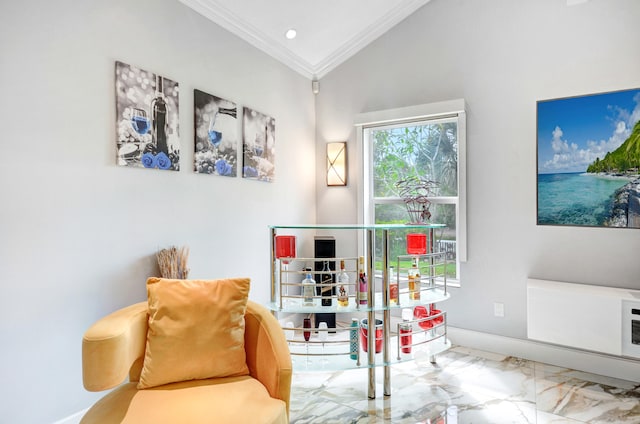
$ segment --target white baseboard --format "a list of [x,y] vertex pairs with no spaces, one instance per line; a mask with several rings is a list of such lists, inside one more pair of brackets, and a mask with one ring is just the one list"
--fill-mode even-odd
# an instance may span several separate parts
[[79,424],[82,418],[89,408],[87,408],[72,415],[57,421],[52,424]]
[[453,344],[521,358],[558,366],[631,381],[640,381],[640,361],[628,358],[614,356],[564,347],[530,340],[519,339],[462,329],[448,326],[447,329],[449,338]]

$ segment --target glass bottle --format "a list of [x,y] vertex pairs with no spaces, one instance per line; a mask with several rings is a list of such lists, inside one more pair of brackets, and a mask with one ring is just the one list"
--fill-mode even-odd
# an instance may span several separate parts
[[233,107],[235,108],[218,108],[217,114],[218,113],[228,115],[234,117],[232,118],[237,118],[237,108]]
[[307,273],[305,278],[302,282],[303,302],[303,306],[315,306],[314,298],[315,292],[316,283],[312,276],[311,272],[311,268],[306,268],[305,270]]
[[358,341],[358,328],[359,326],[357,318],[353,318],[350,327],[350,358],[354,360],[358,359],[358,348],[359,350]]
[[367,279],[366,275],[364,271],[364,257],[360,255],[359,259],[359,263],[358,294],[358,303],[361,305],[367,305]]
[[408,278],[409,298],[412,300],[420,300],[420,271],[418,267],[418,258],[414,258],[412,266],[408,272]]
[[331,295],[335,294],[335,290],[333,286],[333,277],[329,265],[329,261],[323,261],[323,266],[322,273],[320,279],[320,285],[319,289],[321,297],[321,306],[332,306],[332,299]]
[[350,281],[349,276],[345,270],[345,264],[344,260],[340,260],[340,271],[337,277],[338,285],[339,283],[338,305],[342,307],[347,307],[349,303],[349,299],[348,297],[347,290]]
[[210,121],[208,132],[210,142],[213,147],[217,148],[222,140],[222,133],[216,129],[216,122],[219,114],[224,114],[236,118],[237,116],[237,108],[218,108],[213,115]]
[[396,277],[395,271],[393,266],[389,266],[389,274],[388,278],[389,284],[389,300],[391,305],[398,305],[399,291],[398,281]]
[[156,85],[155,98],[151,101],[152,121],[152,130],[153,140],[156,146],[156,153],[164,152],[167,156],[169,154],[167,141],[168,117],[168,106],[166,102],[163,87],[163,77],[156,75]]

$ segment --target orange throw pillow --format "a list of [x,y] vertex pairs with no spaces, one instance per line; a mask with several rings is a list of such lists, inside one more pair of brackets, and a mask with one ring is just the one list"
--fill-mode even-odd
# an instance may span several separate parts
[[138,388],[143,389],[174,382],[219,377],[245,375],[249,374],[244,346],[245,323],[244,318],[250,285],[250,279],[244,278],[209,280],[183,280],[152,277],[147,280],[149,326],[147,336],[145,356]]

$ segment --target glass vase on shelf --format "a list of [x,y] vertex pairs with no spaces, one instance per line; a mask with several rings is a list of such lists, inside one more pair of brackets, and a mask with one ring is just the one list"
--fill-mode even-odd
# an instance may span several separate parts
[[423,255],[427,253],[426,234],[418,233],[409,233],[406,237],[406,249],[408,254],[413,255]]
[[289,259],[296,257],[296,236],[290,235],[277,235],[275,238],[275,257],[281,261],[285,276],[284,289],[284,297],[288,296],[288,268],[290,261]]

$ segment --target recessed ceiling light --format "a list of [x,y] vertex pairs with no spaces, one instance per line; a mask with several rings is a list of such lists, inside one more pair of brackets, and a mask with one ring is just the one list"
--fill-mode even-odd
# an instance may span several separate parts
[[294,28],[287,30],[285,34],[285,37],[290,40],[295,38],[297,34],[297,32]]

